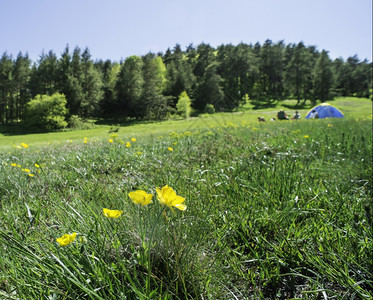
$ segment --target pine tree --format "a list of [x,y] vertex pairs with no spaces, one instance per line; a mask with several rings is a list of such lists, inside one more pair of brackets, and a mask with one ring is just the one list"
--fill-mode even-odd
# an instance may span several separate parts
[[218,66],[218,62],[214,62],[208,66],[205,71],[200,83],[197,88],[195,101],[193,103],[193,107],[199,110],[203,110],[207,104],[211,104],[218,110],[223,110],[227,107],[225,100],[224,94],[222,88],[223,80],[221,76],[217,72]]
[[327,100],[332,98],[333,77],[332,68],[332,64],[327,52],[328,51],[322,50],[321,54],[316,63],[313,73],[314,98],[314,100],[320,99],[323,102]]
[[116,96],[117,100],[116,104],[117,110],[124,118],[125,116],[140,118],[145,116],[146,112],[145,102],[143,101],[142,97],[144,81],[143,74],[143,61],[141,57],[135,56],[129,56],[122,65],[119,73],[115,88]]

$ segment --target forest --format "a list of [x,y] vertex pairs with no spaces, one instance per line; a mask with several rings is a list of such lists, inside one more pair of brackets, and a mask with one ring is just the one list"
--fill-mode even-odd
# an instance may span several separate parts
[[[223,44],[215,48],[204,42],[195,47],[191,44],[184,50],[178,44],[162,53],[151,53],[141,56],[132,55],[118,62],[109,60],[93,60],[89,48],[81,49],[77,46],[72,50],[67,46],[59,56],[51,50],[47,53],[43,52],[35,63],[27,55],[20,52],[15,59],[6,52],[2,54],[0,61],[0,124],[19,124],[23,126],[41,128],[52,130],[73,126],[74,121],[100,118],[120,121],[135,120],[161,120],[176,114],[188,116],[192,110],[196,113],[210,111],[230,111],[246,103],[250,100],[265,105],[286,99],[295,99],[300,107],[309,99],[313,102],[330,100],[337,96],[345,96],[372,97],[372,63],[367,60],[361,61],[356,55],[347,59],[339,58],[332,60],[326,50],[319,51],[316,46],[306,46],[303,42],[286,44],[282,41],[275,43],[268,39],[262,44]],[[44,122],[48,119],[54,122]]]

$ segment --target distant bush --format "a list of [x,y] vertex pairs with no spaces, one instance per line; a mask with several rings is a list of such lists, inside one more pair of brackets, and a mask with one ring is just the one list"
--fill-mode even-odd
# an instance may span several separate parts
[[81,130],[86,129],[90,129],[94,127],[94,125],[90,123],[84,121],[83,119],[76,115],[72,115],[69,119],[68,123],[68,127],[72,129]]
[[65,119],[65,117],[68,111],[66,107],[67,101],[64,95],[59,93],[56,93],[52,95],[37,95],[36,97],[26,104],[25,117],[24,121],[26,126],[32,129],[44,130],[51,131],[65,128],[68,124]]
[[205,108],[204,109],[204,113],[213,114],[215,113],[215,110],[214,105],[210,104],[206,104]]
[[179,95],[177,104],[176,105],[177,110],[177,114],[183,117],[183,118],[187,118],[190,116],[191,110],[191,101],[186,91],[184,91]]

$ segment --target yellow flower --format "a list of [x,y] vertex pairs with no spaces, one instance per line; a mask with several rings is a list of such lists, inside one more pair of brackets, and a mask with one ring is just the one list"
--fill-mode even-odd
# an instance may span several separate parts
[[136,142],[136,138],[131,138],[131,140],[132,142]]
[[109,143],[113,143],[115,141],[113,139],[109,139]]
[[84,143],[87,143],[88,141],[88,140],[85,136],[84,138]]
[[309,135],[304,135],[304,138],[309,138]]
[[41,166],[35,163],[35,167],[37,168],[41,168],[39,167]]
[[147,205],[152,202],[152,200],[153,194],[147,194],[145,191],[141,190],[136,190],[138,191],[130,192],[128,195],[132,200],[135,204],[140,204],[143,206]]
[[122,211],[116,210],[112,210],[105,208],[103,208],[103,213],[105,217],[112,218],[117,218],[124,212]]
[[66,234],[61,237],[56,239],[56,240],[59,244],[61,246],[65,246],[71,243],[75,240],[77,234],[76,233],[72,233],[70,236],[70,234]]
[[11,166],[17,166],[17,164],[15,163],[11,163]]
[[21,146],[24,148],[28,148],[29,147],[28,144],[24,143],[21,143]]
[[29,173],[28,176],[30,177],[34,177],[34,174]]
[[330,127],[333,127],[333,124],[329,124],[326,126]]
[[29,173],[30,173],[30,169],[24,168],[26,169],[22,169],[22,171]]
[[186,200],[183,197],[176,195],[176,193],[172,188],[167,185],[163,187],[161,188],[163,189],[156,188],[157,196],[158,199],[161,204],[164,204],[171,208],[172,212],[173,210],[174,212],[173,207],[179,208],[177,209],[181,210],[186,210],[186,206],[182,203]]
[[169,147],[167,148],[169,151],[173,151],[173,148]]
[[127,142],[126,145],[127,148],[131,147],[131,146],[130,142]]

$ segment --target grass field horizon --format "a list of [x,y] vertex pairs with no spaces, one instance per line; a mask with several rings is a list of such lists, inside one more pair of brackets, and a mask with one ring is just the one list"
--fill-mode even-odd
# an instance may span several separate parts
[[[109,137],[113,128],[118,129],[119,133],[129,137],[135,135],[145,136],[166,134],[173,131],[196,130],[201,127],[220,126],[224,126],[229,122],[235,122],[239,124],[243,122],[257,122],[258,117],[263,116],[268,122],[271,118],[276,117],[277,111],[282,108],[291,116],[295,110],[299,110],[303,119],[312,106],[311,102],[307,101],[307,104],[301,109],[296,107],[296,100],[286,100],[272,103],[269,107],[262,109],[256,109],[256,102],[251,101],[234,112],[216,113],[211,115],[207,114],[203,114],[199,116],[186,119],[169,120],[157,122],[144,122],[137,124],[125,124],[121,125],[114,122],[112,124],[96,125],[91,129],[62,131],[58,132],[38,133],[26,133],[28,134],[3,132],[0,126],[0,152],[5,151],[10,151],[23,142],[30,144],[44,144],[81,141],[84,137],[96,139],[104,139]],[[366,98],[344,97],[340,97],[327,102],[337,107],[344,113],[346,118],[359,118],[372,116],[372,101]]]
[[[339,98],[330,102],[344,113],[345,117],[340,119],[303,120],[310,107],[300,109],[302,120],[268,122],[281,107],[291,116],[295,101],[285,101],[263,109],[256,109],[253,102],[235,112],[204,115],[186,120],[174,120],[129,126],[99,125],[89,130],[23,135],[0,135],[0,299],[373,299],[372,112],[372,100],[357,98]],[[264,116],[267,122],[258,123],[258,116]]]

